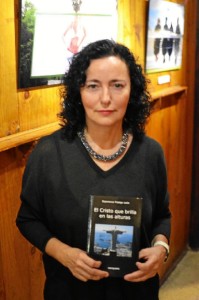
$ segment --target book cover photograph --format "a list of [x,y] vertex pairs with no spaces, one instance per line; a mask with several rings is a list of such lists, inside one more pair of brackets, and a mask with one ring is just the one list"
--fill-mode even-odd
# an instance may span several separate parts
[[90,207],[88,225],[88,235],[87,252],[94,259],[102,261],[101,269],[108,271],[111,277],[121,277],[136,270],[136,266],[135,263],[138,259],[139,246],[142,203],[142,198],[138,197],[124,197],[106,196],[90,195]]

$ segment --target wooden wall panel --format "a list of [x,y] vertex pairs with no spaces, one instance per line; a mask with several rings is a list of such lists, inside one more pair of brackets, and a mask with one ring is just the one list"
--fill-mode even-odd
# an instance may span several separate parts
[[0,137],[10,134],[15,133],[19,130],[18,107],[16,89],[16,70],[15,47],[15,26],[14,11],[13,0],[9,0],[5,1],[0,1],[0,26],[1,30],[0,39],[0,125]]
[[39,89],[21,91],[18,93],[19,113],[20,131],[23,131],[38,127],[50,123],[52,123],[58,120],[57,115],[61,108],[60,103],[59,95],[60,91],[60,85],[59,87],[55,87]]
[[161,110],[153,113],[147,128],[148,135],[159,141],[163,147],[167,164],[168,176],[168,185],[170,196],[170,206],[172,214],[172,223],[171,246],[171,254],[167,264],[164,267],[161,274],[165,273],[165,271],[169,269],[180,255],[187,244],[189,229],[189,223],[190,201],[186,201],[188,196],[185,185],[186,171],[186,167],[187,163],[186,158],[186,154],[187,148],[185,144],[186,143],[185,128],[187,125],[185,122],[185,110],[186,96],[182,94],[177,100],[174,96],[169,98],[165,98],[162,102],[162,106]]
[[[162,270],[161,277],[165,274],[179,257],[186,247],[188,239],[190,212],[192,153],[194,97],[194,69],[196,4],[197,0],[175,0],[171,2],[184,3],[186,7],[185,33],[183,53],[183,68],[177,71],[166,72],[171,75],[171,84],[157,85],[157,77],[166,73],[165,72],[148,75],[151,82],[149,89],[153,92],[177,85],[182,86],[187,86],[189,90],[165,97],[160,97],[155,100],[155,110],[147,126],[147,133],[159,141],[163,146],[167,162],[169,186],[171,198],[171,208],[173,216],[172,222],[171,255],[169,260]],[[15,219],[20,203],[19,199],[22,175],[27,157],[31,150],[32,143],[18,146],[21,142],[16,144],[17,148],[10,147],[8,151],[0,152],[0,210],[1,214],[0,221],[0,300],[42,300],[44,276],[41,259],[41,253],[26,241],[20,234],[15,225]],[[15,27],[18,23],[18,0],[0,1],[0,25],[1,29],[0,42],[0,108],[0,137],[5,137],[18,131],[31,135],[33,128],[37,129],[44,125],[50,125],[57,120],[56,114],[60,109],[59,87],[46,87],[22,90],[18,90],[16,85],[17,77],[17,51],[15,51],[15,42],[17,45],[17,33],[15,39]],[[129,46],[144,68],[146,20],[148,1],[142,0],[118,0],[119,14],[119,33],[118,40]],[[19,136],[22,142],[23,136]],[[28,141],[33,140],[28,137]],[[0,144],[4,140],[0,139]]]
[[[171,255],[167,265],[162,270],[162,275],[171,268],[174,263],[180,256],[188,244],[189,234],[190,210],[191,181],[192,177],[192,156],[193,134],[194,93],[194,89],[195,75],[193,70],[195,69],[195,55],[196,49],[195,44],[197,3],[193,1],[185,1],[186,12],[185,19],[185,31],[183,53],[183,63],[182,68],[178,71],[170,71],[171,79],[171,84],[166,84],[165,87],[172,85],[188,85],[188,90],[184,93],[178,94],[168,97],[162,98],[159,105],[161,109],[153,113],[147,129],[149,135],[156,138],[163,146],[165,153],[167,163],[168,175],[168,180],[170,196],[170,204],[172,216]],[[156,78],[154,73],[150,78],[152,79],[152,84],[156,91],[162,88],[156,84]]]
[[27,300],[31,299],[36,300],[42,299],[42,294],[44,277],[40,252],[36,250],[33,246],[26,242],[19,232],[15,224],[16,215],[19,208],[19,201],[21,182],[26,156],[23,155],[27,153],[28,148],[21,147],[20,149],[13,149],[9,151],[0,153],[0,210],[1,214],[0,223],[0,252],[1,256],[0,263],[1,274],[3,274],[2,282],[0,284],[0,295],[3,295],[0,299],[13,300]]
[[118,27],[118,41],[128,46],[134,53],[135,57],[139,59],[139,63],[144,67],[145,44],[145,28],[147,1],[139,1],[123,0],[119,0],[118,3],[119,18]]

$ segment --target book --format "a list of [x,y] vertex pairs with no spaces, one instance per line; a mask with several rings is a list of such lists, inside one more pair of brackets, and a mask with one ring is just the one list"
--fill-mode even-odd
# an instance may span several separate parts
[[138,256],[140,241],[141,214],[142,210],[142,198],[138,197],[126,197],[91,195],[90,200],[88,227],[87,254],[91,257],[102,262],[101,269],[108,271],[111,277],[122,277],[127,274],[137,270],[135,262],[138,261]]

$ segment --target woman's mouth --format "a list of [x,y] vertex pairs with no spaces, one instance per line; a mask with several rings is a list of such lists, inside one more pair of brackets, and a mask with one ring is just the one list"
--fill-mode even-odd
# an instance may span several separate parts
[[98,110],[98,113],[105,116],[108,116],[113,113],[113,110]]

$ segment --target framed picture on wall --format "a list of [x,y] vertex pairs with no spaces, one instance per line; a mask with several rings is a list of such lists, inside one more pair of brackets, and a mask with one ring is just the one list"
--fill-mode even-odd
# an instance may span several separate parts
[[96,40],[107,38],[116,40],[117,36],[117,0],[56,0],[20,0],[20,13],[19,36],[19,60],[18,83],[18,88],[23,88],[47,85],[53,85],[60,84],[63,76],[68,68],[73,55],[83,48],[87,44]]
[[171,2],[163,0],[149,0],[148,21],[147,35],[146,52],[146,61],[145,65],[146,73],[151,73],[170,70],[179,69],[181,68],[182,62],[183,37],[184,33],[184,14],[185,12],[184,5]]

